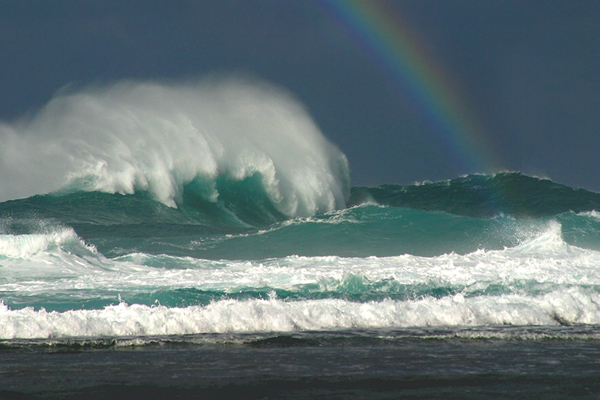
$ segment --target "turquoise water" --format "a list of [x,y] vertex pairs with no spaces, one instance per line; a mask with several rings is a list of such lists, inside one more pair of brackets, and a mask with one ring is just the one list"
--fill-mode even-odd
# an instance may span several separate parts
[[147,398],[178,396],[227,397],[240,387],[252,398],[395,398],[398,391],[416,398],[492,398],[513,393],[509,386],[531,398],[593,398],[600,390],[597,383],[600,327],[600,194],[515,172],[467,175],[446,181],[372,187],[351,187],[348,160],[321,132],[294,97],[279,89],[249,82],[205,83],[164,85],[127,82],[108,87],[60,94],[36,114],[12,124],[0,124],[0,382],[0,398],[27,395],[49,398],[103,398],[122,391]]
[[[233,398],[385,398],[494,398],[519,394],[535,398],[595,398],[599,392],[597,360],[600,340],[600,216],[595,210],[600,195],[513,173],[490,176],[478,175],[440,183],[353,189],[350,207],[307,217],[288,218],[266,207],[260,212],[247,202],[185,203],[173,209],[144,192],[129,195],[88,192],[45,195],[0,203],[0,298],[0,367],[5,371],[0,396],[9,399],[17,393],[49,398],[103,398],[115,396]],[[492,213],[485,182],[535,186],[545,205],[523,199],[517,213],[497,205]],[[470,190],[486,204],[459,208],[454,193]]]
[[[492,176],[475,175],[441,183],[352,189],[351,207],[308,217],[288,218],[270,208],[257,206],[242,193],[233,191],[215,203],[186,201],[177,208],[166,206],[145,192],[129,195],[86,192],[47,195],[0,203],[2,276],[0,280],[5,321],[3,338],[103,335],[112,333],[86,326],[87,318],[117,318],[121,312],[134,314],[135,334],[173,334],[235,331],[230,314],[200,324],[206,312],[227,313],[236,307],[242,313],[273,315],[273,322],[246,320],[242,331],[313,329],[480,324],[495,324],[594,323],[600,322],[596,300],[600,292],[600,272],[597,268],[600,218],[594,209],[600,195],[511,172]],[[183,320],[199,318],[191,327],[155,332],[142,321],[149,316],[168,319],[175,309]],[[488,199],[515,186],[524,190],[517,212]],[[29,311],[32,325],[51,317],[57,320],[38,332],[14,330],[15,317]],[[71,313],[84,321],[80,327],[61,326],[69,318],[50,312]],[[320,321],[298,321],[307,313],[332,314]],[[404,315],[426,304],[428,314]],[[456,315],[445,323],[440,316],[455,308]],[[362,312],[373,307],[378,312],[370,318],[362,318]],[[469,199],[469,206],[457,205],[456,196]],[[553,296],[564,299],[565,304],[549,304]],[[564,316],[561,306],[576,307]],[[506,311],[515,317],[506,319]]]

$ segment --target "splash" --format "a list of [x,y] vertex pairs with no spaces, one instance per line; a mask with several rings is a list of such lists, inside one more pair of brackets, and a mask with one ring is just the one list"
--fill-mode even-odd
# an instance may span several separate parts
[[289,93],[266,83],[239,79],[210,79],[194,82],[166,83],[124,81],[112,85],[91,87],[59,93],[35,115],[12,124],[0,124],[0,177],[0,201],[65,190],[131,194],[137,191],[148,191],[159,201],[169,206],[176,206],[182,199],[184,187],[191,185],[204,200],[215,202],[220,198],[216,182],[258,180],[262,190],[277,210],[288,216],[307,216],[344,207],[349,193],[349,170],[346,157],[325,138],[301,104]]

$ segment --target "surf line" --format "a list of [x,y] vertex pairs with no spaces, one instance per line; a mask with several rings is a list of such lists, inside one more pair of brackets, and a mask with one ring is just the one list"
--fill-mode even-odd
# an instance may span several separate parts
[[320,5],[334,22],[343,26],[356,46],[369,53],[372,59],[390,71],[396,83],[405,93],[420,113],[426,117],[431,127],[439,133],[448,150],[457,156],[466,173],[479,172],[484,173],[497,172],[502,169],[499,161],[490,144],[483,126],[466,104],[461,95],[460,88],[454,84],[431,55],[430,47],[423,41],[419,34],[398,11],[380,0],[317,0]]

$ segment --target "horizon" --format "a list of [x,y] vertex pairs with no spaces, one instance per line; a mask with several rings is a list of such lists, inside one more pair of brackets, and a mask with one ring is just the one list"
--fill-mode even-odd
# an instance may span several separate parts
[[[8,124],[36,113],[56,94],[68,86],[127,80],[152,81],[182,81],[214,75],[242,74],[272,83],[296,95],[322,131],[349,158],[352,186],[366,186],[448,180],[468,174],[513,171],[546,178],[573,187],[600,192],[598,179],[600,138],[596,135],[600,121],[598,110],[600,28],[595,21],[600,4],[589,0],[575,3],[526,1],[488,2],[457,0],[446,2],[377,1],[368,3],[385,12],[385,20],[362,13],[367,3],[320,1],[293,3],[270,1],[253,3],[231,0],[215,3],[158,2],[151,4],[140,2],[64,2],[60,5],[37,2],[0,4],[0,30],[5,39],[0,46],[2,53],[8,55],[0,66],[0,123]],[[339,11],[354,4],[356,19],[341,18]],[[427,98],[425,90],[413,85],[432,85]],[[473,121],[471,128],[460,121]],[[402,70],[401,56],[408,67]]]

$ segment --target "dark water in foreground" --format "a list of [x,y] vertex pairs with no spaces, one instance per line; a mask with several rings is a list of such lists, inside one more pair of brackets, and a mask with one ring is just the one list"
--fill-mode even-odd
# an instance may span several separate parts
[[[0,398],[89,399],[122,398],[173,399],[185,398],[220,399],[396,399],[491,399],[495,398],[528,399],[596,399],[600,394],[600,341],[580,339],[523,340],[491,338],[467,339],[470,329],[433,329],[417,331],[408,329],[401,331],[328,332],[284,335],[253,335],[230,337],[217,344],[223,337],[200,335],[184,338],[155,338],[153,345],[117,347],[111,341],[76,350],[76,345],[44,347],[38,343],[23,343],[22,347],[1,352],[0,366],[3,390]],[[513,329],[493,329],[498,334],[523,334],[526,330],[531,336],[543,333],[538,327]],[[581,328],[560,328],[555,330],[556,336],[584,335]],[[588,327],[584,331],[599,331]]]

